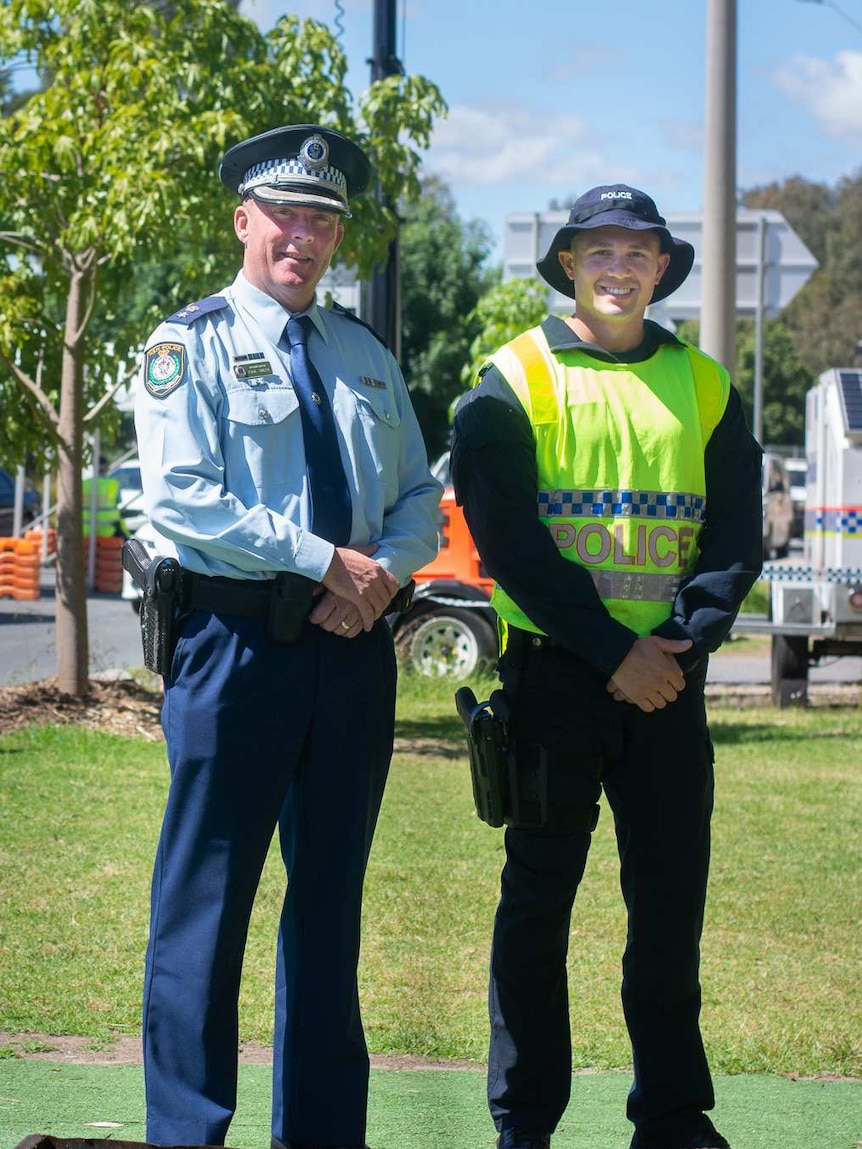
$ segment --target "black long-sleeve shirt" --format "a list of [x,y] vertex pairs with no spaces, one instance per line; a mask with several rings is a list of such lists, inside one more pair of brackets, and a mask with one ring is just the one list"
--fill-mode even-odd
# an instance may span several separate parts
[[[588,570],[562,555],[536,512],[538,483],[534,435],[525,411],[502,374],[491,365],[478,386],[461,400],[455,418],[451,463],[454,488],[486,570],[540,629],[604,674],[611,676],[629,652],[638,635],[607,613]],[[653,632],[667,638],[692,639],[693,647],[677,658],[685,671],[710,652],[718,648],[729,632],[741,602],[762,571],[761,449],[746,427],[739,396],[732,386],[726,408],[705,449],[706,517],[699,541],[699,555],[692,575],[684,581],[673,603],[671,616]],[[575,348],[601,362],[636,364],[650,358],[662,344],[674,344],[686,355],[683,345],[667,330],[647,320],[643,342],[633,351],[617,355],[581,341],[565,321],[551,316],[541,325],[553,353]]]

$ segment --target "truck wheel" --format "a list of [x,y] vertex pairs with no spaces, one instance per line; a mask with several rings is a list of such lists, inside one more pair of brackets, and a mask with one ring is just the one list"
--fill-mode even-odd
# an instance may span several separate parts
[[772,635],[771,658],[772,701],[776,707],[783,708],[794,705],[799,706],[807,706],[808,698],[807,692],[809,663],[808,658],[808,640],[806,636]]
[[436,611],[423,611],[414,619],[408,619],[401,627],[395,637],[396,648],[401,659],[416,672],[429,677],[448,675],[458,679],[466,678],[477,670],[481,663],[495,658],[497,651],[496,635],[491,627],[475,610],[446,607]]

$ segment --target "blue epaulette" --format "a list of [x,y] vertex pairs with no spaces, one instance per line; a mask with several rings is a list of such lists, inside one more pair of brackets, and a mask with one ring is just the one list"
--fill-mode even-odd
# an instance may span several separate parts
[[365,327],[387,350],[391,350],[385,339],[368,323],[360,318],[355,313],[334,301],[331,306],[331,310]]
[[214,311],[222,309],[229,305],[224,296],[214,295],[200,301],[186,305],[170,316],[165,322],[173,322],[189,326],[202,316]]

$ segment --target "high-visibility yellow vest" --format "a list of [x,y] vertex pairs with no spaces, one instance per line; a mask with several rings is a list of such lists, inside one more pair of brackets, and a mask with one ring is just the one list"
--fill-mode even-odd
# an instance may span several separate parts
[[[731,388],[729,375],[720,365],[691,345],[662,344],[648,360],[634,364],[600,363],[575,347],[552,353],[541,327],[533,328],[500,349],[492,358],[525,409],[535,435],[538,476],[537,509],[563,556],[590,571],[599,595],[611,615],[642,637],[669,617],[679,584],[695,565],[706,506],[704,450],[725,409]],[[503,622],[537,633],[544,633],[498,584],[491,601]]]
[[[122,529],[121,518],[119,510],[120,485],[118,479],[102,476],[97,479],[96,533],[98,537],[112,537],[117,533],[118,528]],[[87,478],[82,483],[83,499],[83,535],[90,536],[90,525],[92,478]]]

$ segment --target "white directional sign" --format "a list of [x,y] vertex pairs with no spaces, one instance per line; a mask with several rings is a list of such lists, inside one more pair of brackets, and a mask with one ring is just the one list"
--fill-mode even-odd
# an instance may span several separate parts
[[[736,292],[737,314],[741,317],[756,317],[759,307],[764,318],[776,317],[808,280],[819,264],[779,211],[740,209],[737,214],[736,239]],[[540,213],[515,213],[507,217],[504,235],[504,280],[518,277],[537,278],[536,262],[544,256],[555,234],[567,221],[567,211],[549,211]],[[702,216],[698,213],[679,213],[667,215],[667,225],[672,234],[691,243],[695,249],[695,262],[691,274],[677,291],[650,313],[660,322],[666,318],[675,322],[700,317],[702,297]],[[548,307],[551,312],[571,311],[572,300],[548,287]]]

